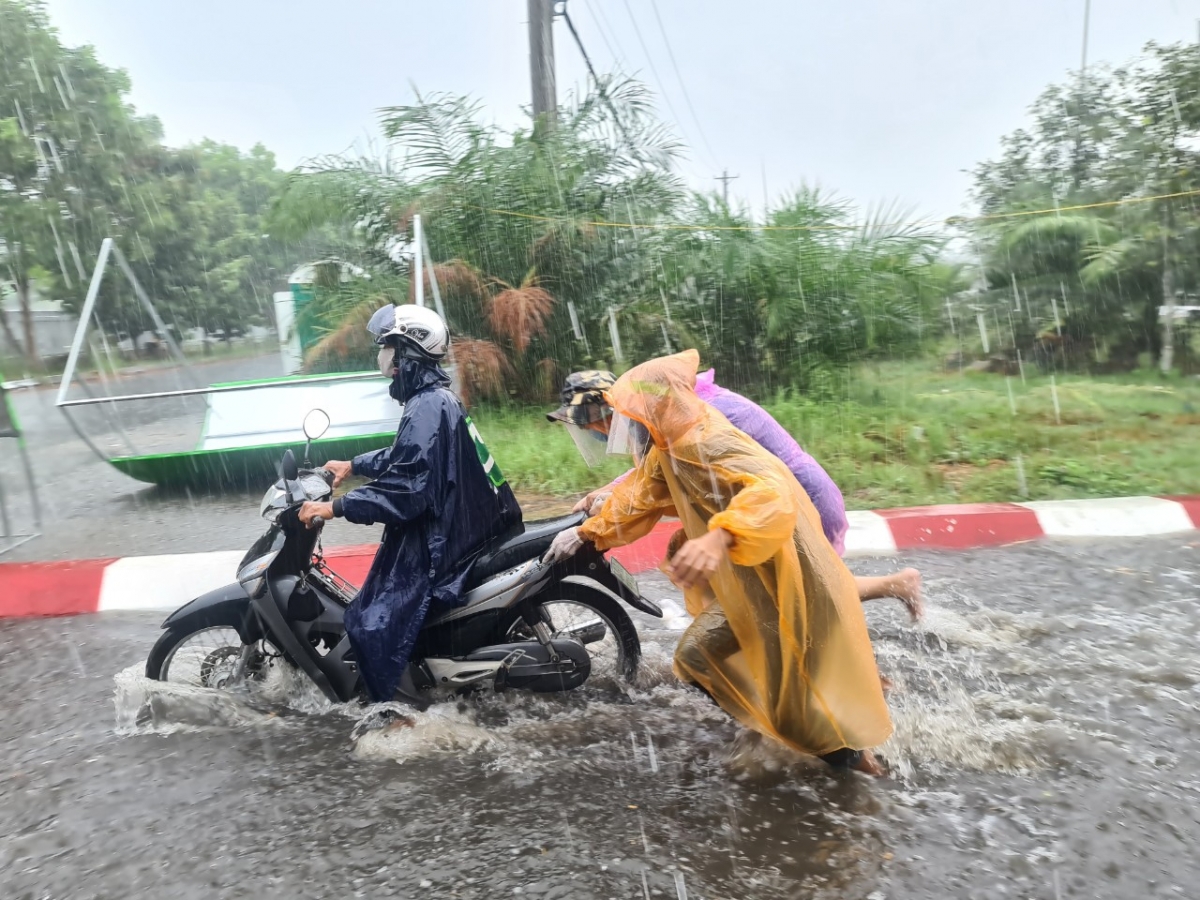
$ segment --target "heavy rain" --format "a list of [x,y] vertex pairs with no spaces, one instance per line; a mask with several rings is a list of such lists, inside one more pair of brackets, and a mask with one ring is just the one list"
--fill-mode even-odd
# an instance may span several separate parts
[[144,897],[751,898],[1171,898],[1197,894],[1200,768],[1188,748],[1200,708],[1200,2],[1176,0],[1019,0],[1001,14],[935,2],[799,8],[772,0],[476,0],[463,4],[214,3],[201,10],[104,0],[0,0],[0,896],[31,900]]

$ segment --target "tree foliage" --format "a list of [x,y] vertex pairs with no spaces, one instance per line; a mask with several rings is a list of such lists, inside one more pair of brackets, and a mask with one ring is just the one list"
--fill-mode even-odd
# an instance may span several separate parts
[[[1062,332],[1077,345],[1074,361],[1091,366],[1108,360],[1132,362],[1139,352],[1162,353],[1159,307],[1167,301],[1200,290],[1200,223],[1194,193],[1200,189],[1200,49],[1195,45],[1151,45],[1137,61],[1116,70],[1095,68],[1065,85],[1051,87],[1033,104],[1031,125],[1004,138],[1000,158],[980,165],[975,172],[975,195],[988,218],[972,229],[972,237],[984,258],[988,284],[980,303],[1021,312],[1037,330]],[[1057,208],[1060,213],[1025,217],[1020,212]]]
[[[285,276],[285,247],[264,237],[262,221],[284,178],[269,151],[257,146],[248,154],[209,141],[179,150],[163,147],[158,120],[139,115],[126,100],[131,85],[125,73],[102,65],[90,47],[64,47],[38,0],[0,0],[0,264],[0,276],[18,296],[24,333],[6,337],[36,363],[30,300],[34,277],[40,293],[61,300],[67,309],[79,309],[102,239],[116,239],[166,320],[180,330],[194,326],[226,331],[269,318],[271,288]],[[107,328],[132,334],[150,326],[125,284],[107,278],[96,313]]]
[[[555,129],[519,128],[509,133],[486,123],[478,106],[463,98],[438,94],[383,111],[383,128],[391,143],[385,160],[328,159],[290,179],[271,228],[298,240],[324,235],[330,248],[383,272],[408,277],[412,216],[420,213],[452,329],[469,351],[469,386],[477,395],[540,398],[556,389],[562,374],[586,366],[616,366],[685,347],[696,347],[731,380],[766,388],[809,380],[815,371],[914,346],[937,322],[936,309],[956,286],[957,272],[936,263],[941,241],[929,230],[905,226],[901,210],[882,210],[860,223],[850,205],[812,189],[802,189],[773,208],[766,227],[714,197],[688,194],[674,169],[680,146],[655,118],[649,93],[635,81],[612,79],[562,109]],[[339,315],[350,316],[356,299],[348,295]]]

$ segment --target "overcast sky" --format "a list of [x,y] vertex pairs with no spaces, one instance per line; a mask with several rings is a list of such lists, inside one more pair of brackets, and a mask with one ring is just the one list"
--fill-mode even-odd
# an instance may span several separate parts
[[[765,186],[773,196],[806,180],[864,204],[899,200],[921,217],[968,211],[966,170],[997,152],[999,137],[1024,123],[1027,108],[1046,84],[1079,74],[1085,0],[590,0],[569,0],[569,10],[599,71],[620,68],[645,80],[660,96],[660,112],[692,149],[682,168],[693,185],[707,189],[723,168],[739,176],[729,191],[761,210]],[[413,89],[470,94],[485,102],[494,121],[516,124],[530,98],[525,0],[49,0],[48,9],[67,44],[92,43],[105,63],[129,71],[137,108],[160,117],[172,145],[209,137],[246,148],[261,141],[289,168],[309,157],[342,151],[375,135],[378,108],[412,101]],[[1148,41],[1197,40],[1200,0],[1092,0],[1089,62],[1124,63]],[[561,20],[554,32],[560,95],[584,84],[587,69]]]

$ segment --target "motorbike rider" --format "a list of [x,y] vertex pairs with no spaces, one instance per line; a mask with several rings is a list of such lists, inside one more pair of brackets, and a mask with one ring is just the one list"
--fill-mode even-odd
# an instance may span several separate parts
[[376,702],[398,699],[418,703],[408,660],[428,612],[459,605],[475,550],[521,523],[520,507],[459,399],[449,388],[450,379],[441,366],[450,346],[447,324],[431,309],[409,304],[379,308],[366,326],[377,344],[380,372],[391,381],[389,395],[404,407],[394,444],[348,461],[327,461],[336,486],[351,474],[374,480],[329,502],[305,502],[298,513],[302,522],[340,517],[359,525],[385,524],[382,542],[359,593],[346,611],[345,624],[368,695]]
[[[722,413],[732,424],[785,464],[811,499],[820,517],[823,531],[839,556],[844,555],[848,523],[843,496],[837,486],[821,465],[803,449],[769,413],[749,399],[715,384],[714,371],[710,370],[696,375],[695,392],[698,398]],[[546,417],[566,426],[588,465],[595,465],[604,454],[612,412],[603,395],[617,382],[611,371],[587,370],[568,375],[561,392],[561,406]],[[888,598],[901,599],[915,621],[922,613],[921,576],[916,568],[906,568],[883,576],[854,576],[860,602]],[[587,495],[575,506],[574,511],[595,515],[618,485],[632,474],[632,470]]]

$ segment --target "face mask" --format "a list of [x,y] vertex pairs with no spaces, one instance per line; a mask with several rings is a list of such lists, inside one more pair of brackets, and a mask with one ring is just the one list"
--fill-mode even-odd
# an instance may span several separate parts
[[381,374],[386,378],[391,379],[394,377],[395,370],[396,352],[395,348],[385,346],[378,352],[378,363]]

